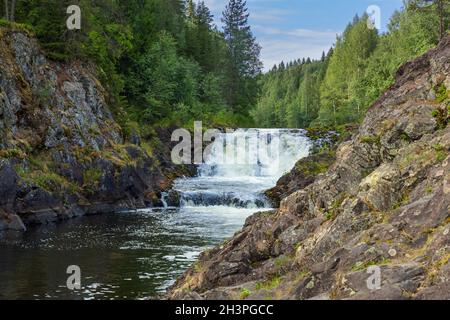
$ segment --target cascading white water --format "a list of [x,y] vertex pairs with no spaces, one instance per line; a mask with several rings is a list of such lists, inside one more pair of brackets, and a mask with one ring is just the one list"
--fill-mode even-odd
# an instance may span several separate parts
[[[69,223],[55,225],[50,228],[38,228],[31,230],[23,237],[0,238],[0,271],[0,292],[10,292],[15,299],[52,299],[135,298],[149,297],[165,291],[197,258],[200,253],[230,237],[241,227],[248,216],[258,210],[267,210],[270,205],[263,196],[263,191],[274,186],[278,178],[293,167],[295,162],[309,153],[310,143],[301,130],[256,130],[240,130],[224,135],[214,143],[204,165],[200,166],[198,177],[177,180],[175,186],[182,198],[182,207],[171,207],[171,193],[162,194],[162,207],[75,219]],[[61,290],[60,284],[65,282],[64,271],[60,277],[46,272],[57,266],[73,264],[74,259],[82,265],[85,274],[93,275],[93,279],[83,278],[83,290]],[[35,265],[38,257],[41,270],[34,276],[18,265]],[[27,279],[20,284],[23,290],[17,290],[17,279]],[[237,143],[228,143],[226,149],[224,141]]]
[[175,184],[175,189],[181,194],[181,206],[193,208],[198,207],[228,207],[252,209],[259,208],[269,208],[270,206],[263,194],[264,191],[273,187],[281,176],[292,168],[298,160],[308,155],[311,145],[303,130],[267,129],[240,129],[230,133],[225,133],[213,143],[210,153],[206,156],[205,163],[199,167],[199,176],[195,178],[179,179]]
[[[177,179],[173,189],[180,194],[181,202],[180,208],[167,208],[161,213],[171,237],[183,239],[183,246],[171,247],[171,251],[178,252],[163,257],[173,263],[179,263],[183,264],[187,261],[195,261],[199,254],[206,249],[230,237],[243,225],[246,218],[257,211],[271,210],[271,205],[264,195],[264,191],[273,187],[282,175],[292,169],[298,160],[308,155],[312,144],[305,134],[305,130],[270,129],[241,129],[231,133],[223,134],[220,139],[216,139],[210,151],[206,156],[205,163],[199,167],[199,176],[192,178]],[[163,289],[172,284],[173,280],[165,282],[161,287]]]

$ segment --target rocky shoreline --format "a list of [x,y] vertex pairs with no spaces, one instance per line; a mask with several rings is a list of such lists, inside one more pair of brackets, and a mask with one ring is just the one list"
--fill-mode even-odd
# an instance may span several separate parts
[[[276,201],[280,201],[279,210],[257,213],[247,220],[242,230],[224,244],[201,254],[199,261],[182,276],[167,293],[171,299],[450,299],[450,130],[449,123],[450,89],[450,37],[445,37],[437,48],[401,67],[391,88],[370,107],[364,121],[351,139],[340,144],[334,154],[310,157],[298,163],[293,172],[282,178],[277,187],[267,193]],[[379,273],[379,286],[372,287],[367,284],[374,271]]]
[[26,230],[26,225],[45,224],[80,216],[159,205],[162,191],[170,189],[172,181],[179,176],[194,174],[194,168],[174,166],[170,160],[171,129],[156,129],[142,137],[132,130],[125,135],[123,128],[115,121],[114,112],[110,109],[111,99],[96,77],[93,66],[77,61],[68,63],[51,61],[47,59],[35,39],[24,31],[0,28],[0,230]]

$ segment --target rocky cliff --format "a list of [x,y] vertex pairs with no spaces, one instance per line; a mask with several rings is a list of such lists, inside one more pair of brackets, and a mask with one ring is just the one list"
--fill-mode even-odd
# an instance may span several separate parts
[[185,172],[181,169],[172,167],[170,160],[170,134],[162,130],[150,134],[145,141],[135,134],[125,140],[121,128],[115,120],[108,103],[108,94],[97,79],[93,66],[82,62],[61,63],[47,60],[35,39],[22,31],[0,28],[0,229],[24,230],[26,225],[52,222],[86,214],[93,214],[117,210],[121,208],[133,208],[151,205],[158,200],[158,193],[169,186],[172,178]]
[[[197,299],[428,299],[433,298],[450,299],[450,234],[450,130],[449,123],[450,87],[450,36],[435,49],[398,70],[395,84],[371,106],[361,126],[350,140],[339,145],[334,163],[328,168],[315,168],[300,177],[298,170],[286,178],[273,191],[283,198],[278,210],[255,214],[247,220],[243,229],[223,245],[202,254],[199,261],[168,291],[171,298]],[[310,168],[304,162],[299,168]],[[285,192],[292,193],[285,197]]]

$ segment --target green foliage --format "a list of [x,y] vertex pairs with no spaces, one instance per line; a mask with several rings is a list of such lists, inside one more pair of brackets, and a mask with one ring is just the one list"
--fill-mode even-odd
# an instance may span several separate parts
[[[49,57],[58,60],[82,59],[95,62],[100,79],[108,91],[108,102],[112,107],[117,120],[126,131],[129,122],[148,125],[185,124],[201,118],[205,123],[231,126],[256,124],[263,127],[285,127],[336,126],[360,121],[366,110],[393,81],[396,70],[405,62],[423,53],[435,45],[450,22],[449,7],[444,0],[433,0],[428,8],[423,8],[423,0],[410,0],[405,3],[405,10],[394,13],[386,33],[381,35],[367,27],[367,16],[355,17],[327,55],[318,60],[305,59],[280,64],[261,77],[260,49],[249,27],[247,6],[244,0],[230,0],[222,17],[224,27],[221,33],[214,24],[211,13],[204,1],[160,0],[127,1],[53,0],[17,0],[16,23],[0,19],[0,25],[34,32]],[[78,31],[66,31],[66,8],[73,3],[82,6],[82,29]],[[448,99],[448,91],[441,86],[436,90],[438,103]],[[446,124],[447,118],[439,126]]]
[[440,144],[435,144],[437,145],[433,145],[433,149],[435,150],[436,154],[436,159],[438,162],[442,162],[446,159],[448,155],[448,151],[446,150],[445,146],[444,146]]
[[238,112],[244,114],[248,114],[251,108],[255,105],[258,92],[257,83],[257,79],[261,72],[262,64],[259,58],[261,49],[252,33],[248,20],[249,16],[246,1],[242,0],[229,0],[222,17],[222,21],[224,25],[224,37],[226,45],[225,76],[224,81],[226,102],[230,105],[234,112]]
[[324,213],[326,220],[333,220],[335,216],[334,213],[335,212],[329,211]]
[[[202,0],[197,4],[189,2],[185,12],[176,5],[176,1],[153,1],[145,1],[142,6],[137,4],[129,10],[136,12],[133,25],[136,42],[133,58],[134,64],[128,68],[126,93],[133,108],[136,120],[167,126],[171,124],[186,125],[194,119],[200,119],[207,123],[231,123],[231,126],[236,126],[241,117],[245,118],[250,102],[238,103],[236,96],[251,97],[253,102],[256,98],[256,92],[251,84],[256,75],[247,76],[245,81],[240,83],[239,90],[235,91],[229,84],[236,85],[236,81],[228,81],[236,68],[231,61],[226,39],[212,24],[212,15]],[[160,20],[165,21],[163,25],[155,22]],[[154,15],[161,10],[161,16]],[[175,9],[169,10],[168,5]],[[234,92],[231,98],[229,92]],[[148,33],[148,38],[143,35]]]
[[355,272],[365,270],[371,266],[382,266],[390,263],[390,259],[384,258],[379,259],[366,261],[359,261],[354,264],[351,269],[352,272]]
[[300,282],[302,280],[303,280],[310,275],[310,272],[309,271],[305,269],[306,270],[302,270],[298,271],[298,272],[295,277],[295,281]]
[[241,291],[240,298],[241,300],[245,300],[247,298],[251,295],[251,291],[245,288],[242,288]]
[[280,268],[289,264],[292,260],[293,259],[287,256],[283,255],[278,257],[277,257],[274,262],[274,265],[279,268]]
[[116,67],[117,64],[125,53],[132,48],[132,35],[128,27],[117,24],[109,24],[104,26],[104,30],[100,31],[92,31],[87,34],[88,42],[86,49],[86,54],[97,62],[99,74],[103,82],[110,86],[113,93],[118,94],[123,90],[125,81],[122,75],[118,74]]
[[258,291],[264,289],[268,290],[272,290],[276,288],[280,285],[281,281],[281,278],[277,276],[269,280],[262,282],[258,282],[255,289]]
[[307,127],[317,117],[320,105],[320,95],[319,90],[320,84],[323,78],[327,63],[325,60],[317,61],[295,61],[286,69],[283,63],[276,67],[260,80],[261,91],[261,95],[256,107],[251,113],[256,122],[261,126],[268,127]]
[[430,186],[429,186],[425,188],[425,192],[428,194],[432,194],[434,191],[434,189]]
[[447,108],[438,108],[433,110],[432,112],[432,116],[436,119],[437,125],[437,129],[440,130],[446,128],[450,120],[450,103],[448,107],[447,105]]
[[316,153],[316,157],[314,161],[301,161],[303,160],[298,161],[295,167],[297,171],[302,173],[307,176],[314,176],[318,175],[327,171],[330,166],[333,162],[335,157],[335,151],[331,150],[323,150]]
[[54,192],[60,190],[62,186],[66,183],[66,179],[55,173],[53,173],[47,172],[49,173],[42,173],[34,176],[33,178],[33,182],[39,187],[45,190],[50,192]]
[[[225,28],[225,35],[213,25],[213,18],[210,11],[203,1],[191,1],[187,7],[184,0],[101,1],[79,0],[17,0],[16,21],[32,28],[49,58],[62,61],[77,59],[94,62],[99,78],[108,91],[108,100],[118,121],[125,131],[129,131],[128,123],[136,121],[139,125],[184,124],[194,119],[209,122],[221,121],[236,126],[236,122],[248,117],[248,111],[255,103],[258,91],[256,84],[260,63],[258,59],[259,48],[246,23],[246,16],[232,14],[227,17],[240,23],[238,30]],[[74,3],[82,8],[81,30],[68,31],[66,27],[66,8]],[[230,8],[238,3],[241,13],[247,12],[245,2],[230,0]],[[9,27],[22,26],[2,19],[0,25]],[[234,57],[232,48],[238,48],[242,54]],[[243,65],[248,66],[247,70],[240,69]]]
[[[319,61],[299,60],[287,64],[282,63],[263,76],[260,82],[262,94],[252,114],[256,122],[266,127],[304,127],[325,126],[337,128],[340,124],[358,123],[370,105],[393,83],[395,74],[402,64],[424,53],[437,44],[439,37],[437,14],[434,10],[416,10],[407,5],[405,10],[395,12],[390,21],[387,33],[380,35],[375,31],[367,28],[367,16],[357,17],[350,23],[343,34],[338,37],[332,50]],[[438,101],[446,101],[448,94],[441,85],[436,91]]]
[[99,168],[93,167],[92,168],[86,169],[83,173],[83,188],[91,189],[96,188],[97,188],[103,175],[103,171]]
[[0,27],[5,27],[10,28],[21,31],[27,33],[25,34],[33,35],[33,29],[30,25],[19,23],[11,22],[3,18],[0,18]]
[[22,150],[15,148],[11,148],[13,149],[4,149],[0,150],[0,158],[12,158],[25,159],[27,155]]
[[359,138],[361,143],[376,145],[380,145],[381,144],[380,137],[378,136],[363,136]]
[[66,20],[67,19],[66,10],[69,5],[74,4],[73,1],[65,0],[25,0],[23,1],[17,1],[16,10],[16,21],[32,26],[34,32],[40,41],[48,56],[56,60],[66,60],[79,53],[78,46],[80,37],[80,33],[67,33]]
[[377,47],[370,59],[368,65],[364,78],[366,85],[366,99],[363,100],[366,105],[370,104],[374,100],[393,83],[394,79],[395,73],[400,66],[406,62],[424,53],[438,42],[438,36],[433,32],[433,25],[423,14],[407,10],[402,12],[396,12],[391,19],[389,26],[389,32],[385,35],[381,36]]
[[321,85],[321,104],[319,113],[318,122],[322,124],[333,124],[335,125],[352,122],[359,119],[365,110],[361,100],[364,95],[363,86],[363,82],[364,72],[367,67],[368,59],[371,55],[377,46],[378,36],[376,31],[367,28],[367,21],[368,17],[365,15],[361,18],[356,17],[352,23],[347,28],[342,36],[338,38],[323,82]]
[[80,190],[79,186],[78,186],[64,177],[55,172],[51,172],[45,167],[42,169],[37,170],[33,170],[26,168],[22,166],[18,166],[15,168],[18,175],[24,180],[48,192],[53,193],[59,193],[65,189],[73,194],[79,192]]
[[431,31],[436,34],[439,38],[443,38],[450,23],[450,2],[447,0],[408,0],[404,3],[410,11],[421,13],[431,22],[433,27]]
[[437,102],[441,103],[449,99],[449,92],[448,92],[446,87],[444,83],[442,83],[436,90],[436,98]]

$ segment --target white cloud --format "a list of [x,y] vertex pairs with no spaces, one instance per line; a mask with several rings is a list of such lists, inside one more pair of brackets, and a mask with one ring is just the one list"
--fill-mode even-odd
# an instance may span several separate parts
[[299,58],[308,57],[317,59],[321,57],[323,51],[327,52],[336,40],[336,35],[340,32],[331,30],[321,30],[299,29],[284,30],[275,28],[270,28],[257,25],[253,27],[258,33],[258,40],[262,47],[262,60],[266,71],[282,61],[291,61]]
[[227,1],[223,0],[204,0],[205,3],[208,7],[214,14],[221,13],[224,8],[225,8]]
[[[270,69],[274,64],[278,64],[282,61],[290,61],[304,57],[319,58],[324,50],[326,53],[336,40],[336,35],[341,31],[333,30],[316,30],[299,28],[295,28],[286,30],[272,27],[274,25],[284,25],[283,21],[290,21],[295,12],[285,9],[272,8],[268,9],[260,4],[266,2],[277,2],[281,0],[248,0],[248,2],[253,4],[250,13],[251,26],[262,48],[261,58],[263,62],[266,71]],[[215,24],[221,25],[220,18],[228,0],[204,0],[215,17]]]

